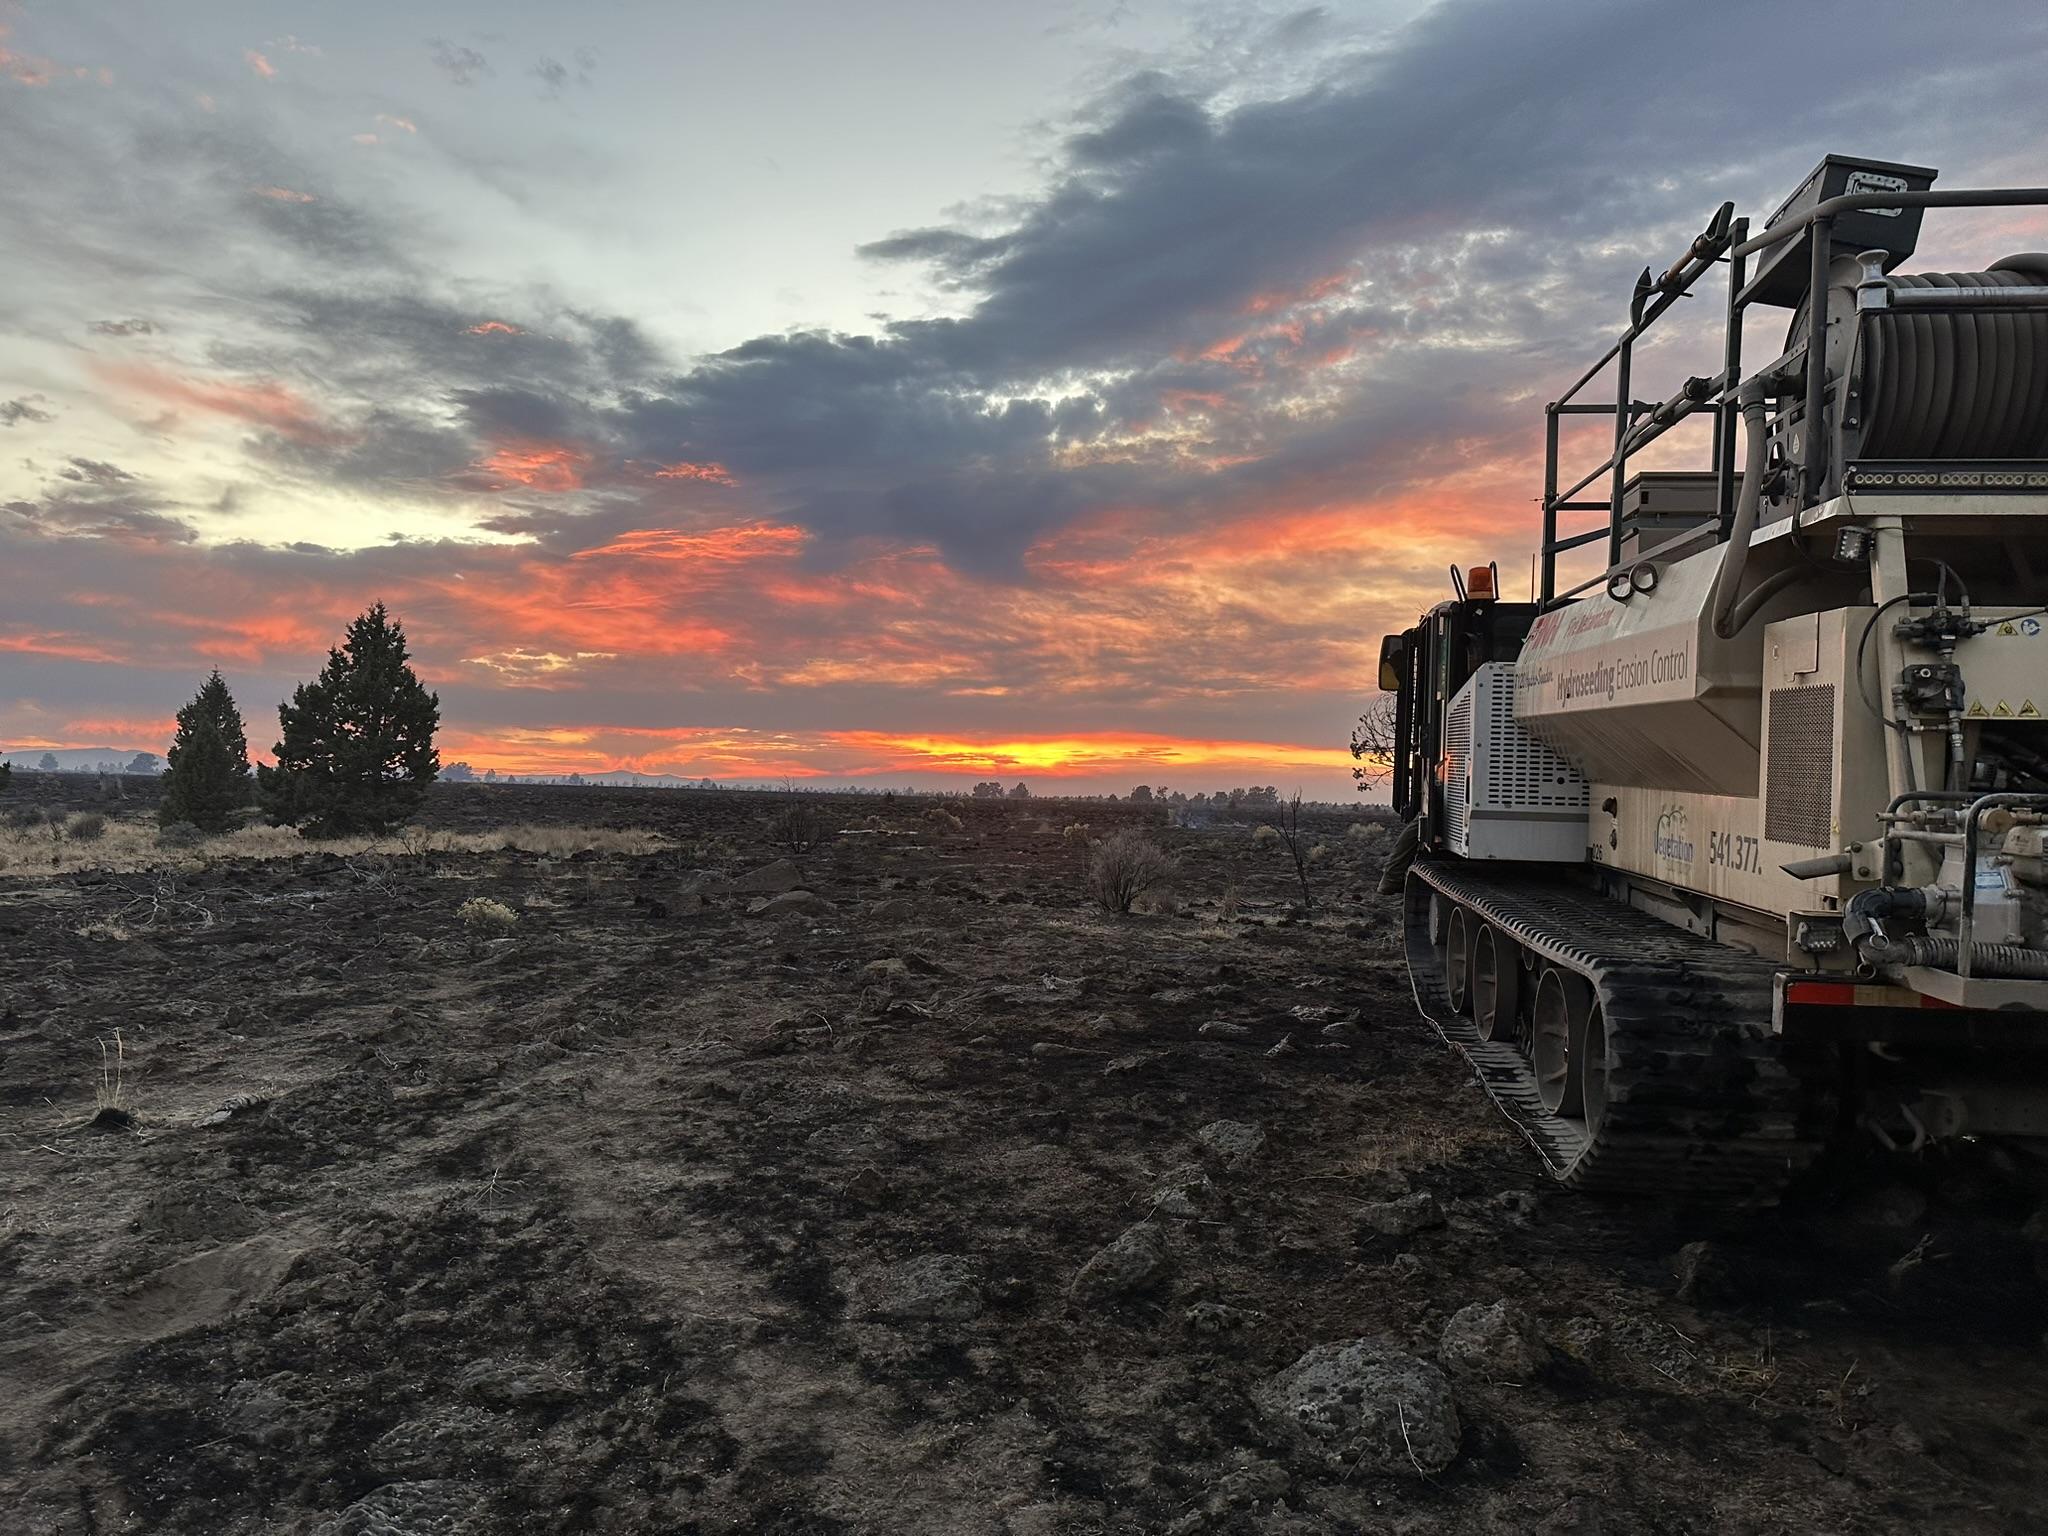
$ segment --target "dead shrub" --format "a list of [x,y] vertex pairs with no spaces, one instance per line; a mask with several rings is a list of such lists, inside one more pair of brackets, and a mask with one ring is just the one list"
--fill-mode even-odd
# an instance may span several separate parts
[[1283,840],[1278,828],[1268,824],[1261,824],[1255,828],[1252,837],[1253,845],[1264,848],[1276,845]]
[[71,817],[65,833],[72,842],[87,843],[99,841],[105,835],[107,828],[107,818],[99,813],[87,812]]
[[924,813],[924,820],[946,830],[961,831],[964,824],[958,815],[942,806],[928,808]]
[[1094,846],[1089,860],[1086,885],[1090,896],[1104,910],[1119,915],[1129,913],[1140,897],[1153,899],[1170,887],[1178,865],[1169,853],[1138,828],[1126,826]]
[[1061,835],[1064,841],[1071,843],[1087,844],[1089,840],[1090,828],[1086,823],[1075,822],[1068,825],[1064,828]]

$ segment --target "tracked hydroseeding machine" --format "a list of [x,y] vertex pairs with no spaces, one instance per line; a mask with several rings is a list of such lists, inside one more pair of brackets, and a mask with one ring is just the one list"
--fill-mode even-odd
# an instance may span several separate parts
[[[1381,687],[1398,693],[1393,801],[1413,823],[1416,853],[1405,882],[1409,961],[1419,1003],[1563,1184],[1595,1191],[1769,1194],[1844,1129],[1904,1145],[1957,1135],[2048,1137],[2048,254],[2015,255],[1980,273],[1904,273],[1927,209],[2048,205],[2048,189],[1934,191],[1932,169],[1831,156],[1754,232],[1728,203],[1663,275],[1642,274],[1622,336],[1548,408],[1543,534],[1533,602],[1503,602],[1491,567],[1453,574],[1456,596],[1382,644]],[[1632,398],[1631,357],[1655,322],[1719,267],[1729,282],[1721,368],[1659,403]],[[1711,419],[1711,460],[1699,473],[1631,472],[1631,458],[1692,416]],[[1561,488],[1560,426],[1580,416],[1612,417],[1612,454]],[[1760,305],[1792,312],[1784,353],[1745,373],[1743,323]],[[1605,570],[1559,592],[1559,555],[1605,543]],[[1596,512],[1602,524],[1567,532],[1571,517]]]

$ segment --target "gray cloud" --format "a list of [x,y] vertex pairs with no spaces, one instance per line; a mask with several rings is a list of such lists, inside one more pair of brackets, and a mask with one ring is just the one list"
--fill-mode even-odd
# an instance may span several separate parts
[[485,56],[470,47],[453,43],[445,39],[430,39],[431,61],[457,86],[471,86],[478,77],[492,75],[494,71]]
[[53,414],[39,407],[47,402],[42,395],[30,395],[0,402],[0,426],[13,427],[23,422],[46,425],[55,419]]
[[114,337],[125,337],[156,334],[160,328],[155,322],[142,318],[130,318],[122,320],[98,320],[89,323],[88,330],[96,334]]

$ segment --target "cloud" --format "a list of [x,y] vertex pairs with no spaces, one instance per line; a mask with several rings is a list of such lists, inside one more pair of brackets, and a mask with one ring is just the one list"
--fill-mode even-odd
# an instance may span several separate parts
[[36,393],[27,396],[0,402],[0,426],[13,427],[25,422],[36,424],[47,424],[55,419],[54,415],[40,407],[48,403],[44,396]]
[[590,73],[596,66],[596,54],[587,47],[579,47],[572,56],[575,62],[574,70],[551,57],[543,56],[528,72],[542,83],[545,95],[550,98],[558,97],[572,83],[587,88],[591,84]]
[[270,60],[261,52],[255,49],[246,49],[243,55],[245,61],[254,74],[266,80],[275,78],[278,72]]
[[94,371],[109,384],[168,406],[197,410],[239,421],[302,442],[333,445],[343,440],[338,430],[321,419],[314,407],[294,391],[275,381],[236,382],[186,378],[145,364],[96,364]]
[[416,135],[418,131],[417,124],[406,117],[380,113],[373,119],[377,123],[397,129],[411,135]]
[[161,328],[154,322],[143,318],[130,318],[122,320],[97,320],[89,323],[88,330],[96,334],[114,337],[127,337],[156,334]]
[[431,40],[431,60],[455,85],[471,86],[479,76],[487,76],[495,73],[484,55],[471,48],[438,38]]
[[277,202],[295,204],[309,204],[319,201],[315,195],[280,186],[258,186],[250,189],[255,195]]

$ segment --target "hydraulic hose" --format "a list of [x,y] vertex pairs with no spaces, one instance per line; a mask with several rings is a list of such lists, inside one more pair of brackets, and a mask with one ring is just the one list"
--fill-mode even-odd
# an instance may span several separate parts
[[[1856,456],[1873,460],[2035,459],[2048,452],[2048,313],[2001,311],[1914,311],[1892,311],[1865,324],[1861,382],[1863,429]],[[1888,280],[1895,289],[1995,288],[2048,283],[2048,254],[2030,253],[2004,258],[1985,273],[1895,274]]]
[[[1972,972],[1975,977],[2014,979],[2048,979],[2048,952],[2008,943],[1981,943],[1972,945]],[[1953,937],[1911,936],[1894,940],[1876,949],[1871,958],[1883,965],[1918,966],[1955,971],[1960,959],[1960,942]]]
[[1752,536],[1756,528],[1768,448],[1765,430],[1766,393],[1764,381],[1759,377],[1743,384],[1738,397],[1744,425],[1745,459],[1733,522],[1709,599],[1715,635],[1730,640],[1768,596],[1789,583],[1779,578],[1763,583],[1744,603],[1739,594]]

